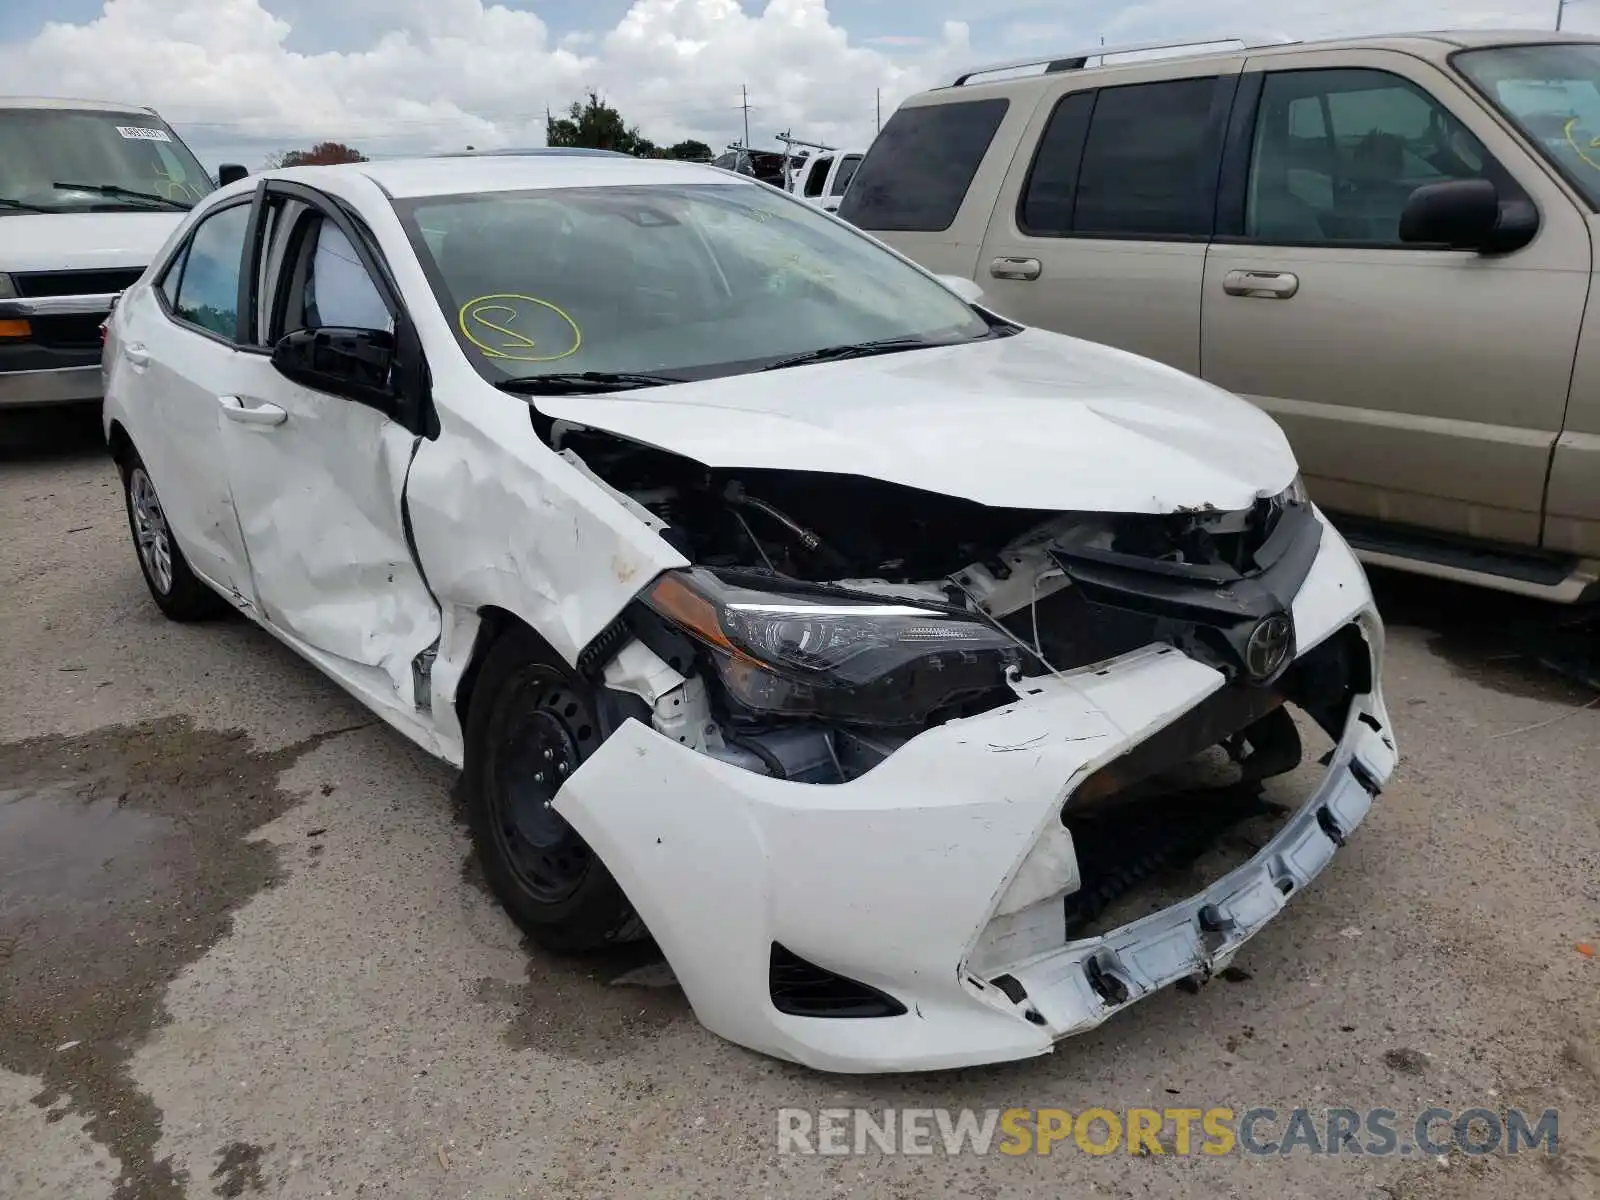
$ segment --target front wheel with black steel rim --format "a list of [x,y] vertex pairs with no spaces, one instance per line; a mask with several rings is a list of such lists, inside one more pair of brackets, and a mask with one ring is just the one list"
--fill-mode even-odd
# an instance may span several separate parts
[[182,622],[201,620],[223,612],[226,606],[215,593],[195,576],[173,537],[166,513],[147,468],[136,452],[130,449],[121,465],[129,526],[142,574],[157,605],[168,618]]
[[571,675],[530,632],[516,627],[503,634],[490,649],[470,699],[466,733],[463,790],[475,846],[491,889],[520,927],[547,948],[573,953],[638,939],[644,929],[617,883],[583,839],[552,807],[561,785],[602,742],[603,734],[589,687]]

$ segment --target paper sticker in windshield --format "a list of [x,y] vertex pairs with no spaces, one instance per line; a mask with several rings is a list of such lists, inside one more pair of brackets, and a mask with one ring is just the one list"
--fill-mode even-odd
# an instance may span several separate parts
[[524,362],[547,362],[565,358],[577,352],[582,342],[581,332],[576,322],[560,307],[548,301],[520,294],[491,294],[472,299],[462,306],[459,315],[459,326],[464,337],[488,358]]
[[161,142],[168,142],[172,140],[169,134],[163,129],[150,127],[128,126],[117,126],[117,131],[122,138],[132,140],[141,140]]

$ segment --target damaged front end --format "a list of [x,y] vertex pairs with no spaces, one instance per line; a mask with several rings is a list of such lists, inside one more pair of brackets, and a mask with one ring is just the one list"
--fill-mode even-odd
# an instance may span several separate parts
[[[679,550],[692,565],[657,577],[579,661],[603,683],[624,721],[563,789],[555,804],[610,867],[670,960],[703,1022],[732,1040],[821,1067],[847,1071],[921,1069],[1037,1054],[1159,986],[1216,970],[1332,856],[1394,766],[1394,749],[1377,683],[1382,633],[1359,565],[1295,484],[1242,510],[1144,514],[1006,510],[871,479],[809,471],[719,471],[615,436],[558,423],[548,440]],[[1330,744],[1300,796],[1265,795],[1264,781],[1297,774],[1309,736]]]

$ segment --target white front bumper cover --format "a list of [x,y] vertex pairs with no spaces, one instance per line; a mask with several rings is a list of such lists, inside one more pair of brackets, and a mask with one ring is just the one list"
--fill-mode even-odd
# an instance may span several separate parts
[[[1316,789],[1260,853],[1192,898],[1101,937],[1067,943],[1049,931],[1076,876],[1075,860],[1033,850],[1058,847],[1062,804],[1088,775],[1190,710],[1223,685],[1222,675],[1170,648],[1154,646],[1061,679],[1034,679],[1017,703],[925,731],[855,781],[829,786],[776,780],[697,753],[634,721],[626,722],[567,782],[554,802],[609,868],[646,922],[703,1024],[730,1041],[823,1070],[856,1073],[950,1068],[1037,1056],[1164,985],[1217,970],[1327,864],[1394,769],[1396,754],[1378,682],[1383,635],[1361,568],[1341,538],[1328,527],[1318,557],[1292,608],[1301,656],[1356,621],[1373,655],[1373,688],[1353,701],[1344,732]],[[864,1018],[802,1017],[778,1011],[768,988],[773,943],[825,969],[880,990],[905,1005],[905,1015]],[[1030,879],[1031,903],[997,918],[1018,874],[1054,857],[1057,889]],[[1005,974],[1028,994],[1020,1005],[989,982]]]

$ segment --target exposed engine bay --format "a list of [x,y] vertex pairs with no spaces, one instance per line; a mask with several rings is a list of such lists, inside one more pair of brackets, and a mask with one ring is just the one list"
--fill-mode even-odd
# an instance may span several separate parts
[[[1220,743],[1257,780],[1293,769],[1300,759],[1300,743],[1282,703],[1292,699],[1336,734],[1360,646],[1296,665],[1286,611],[1316,552],[1320,526],[1298,494],[1267,498],[1245,512],[1198,511],[1158,515],[1044,512],[997,508],[871,479],[813,472],[718,470],[611,434],[557,421],[547,438],[569,461],[604,484],[695,566],[662,580],[609,638],[613,647],[631,635],[693,682],[671,715],[672,729],[693,729],[686,743],[757,772],[820,784],[856,778],[927,727],[1013,702],[1029,678],[1079,670],[1154,643],[1167,643],[1222,671],[1230,680],[1224,714],[1205,725],[1203,741],[1172,748],[1169,765]],[[1278,632],[1279,641],[1263,650],[1261,631]]]

